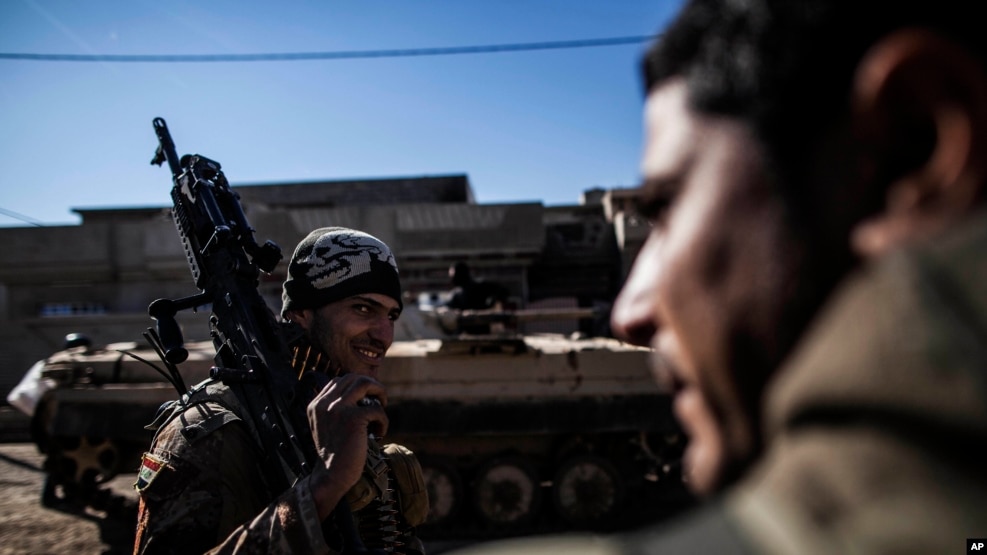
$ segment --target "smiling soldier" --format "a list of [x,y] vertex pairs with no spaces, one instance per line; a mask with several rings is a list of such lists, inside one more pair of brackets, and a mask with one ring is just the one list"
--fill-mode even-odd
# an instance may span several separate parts
[[386,391],[378,379],[379,368],[393,340],[395,322],[403,309],[397,265],[388,246],[371,235],[350,228],[318,228],[299,243],[291,259],[283,289],[282,317],[302,332],[293,345],[292,369],[325,385],[308,393],[309,404],[295,408],[312,432],[310,445],[324,463],[286,491],[271,491],[262,470],[264,453],[233,393],[221,382],[206,380],[157,418],[157,433],[150,451],[145,455],[137,485],[141,497],[135,553],[328,553],[340,551],[343,532],[329,516],[345,496],[367,548],[412,554],[425,552],[413,529],[425,519],[428,503],[420,467],[412,452],[396,444],[381,445],[367,434],[383,435],[387,430]]

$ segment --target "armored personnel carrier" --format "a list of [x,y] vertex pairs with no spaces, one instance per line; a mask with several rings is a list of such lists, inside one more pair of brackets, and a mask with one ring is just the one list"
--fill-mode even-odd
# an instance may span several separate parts
[[518,333],[525,323],[544,320],[591,318],[597,314],[590,309],[449,311],[441,308],[420,313],[432,328],[442,329],[443,337],[397,342],[390,349],[380,373],[388,389],[390,428],[388,440],[406,445],[420,456],[430,497],[430,516],[422,537],[511,535],[558,530],[586,529],[611,530],[633,526],[674,512],[691,501],[681,485],[680,462],[684,440],[671,415],[670,395],[655,384],[648,368],[649,351],[606,337]]
[[[684,441],[670,414],[670,396],[655,385],[647,366],[648,351],[610,338],[518,333],[524,322],[590,316],[586,311],[518,310],[453,311],[408,307],[400,320],[422,338],[394,341],[380,374],[388,389],[390,426],[387,442],[403,443],[420,456],[432,507],[421,537],[491,537],[557,530],[587,529],[616,530],[669,513],[688,502],[678,469]],[[177,396],[176,389],[143,360],[157,362],[153,350],[130,342],[95,347],[80,344],[47,358],[39,374],[50,389],[41,397],[34,415],[33,432],[40,449],[47,454],[46,502],[66,497],[88,495],[117,473],[134,471],[152,436],[144,427],[162,403]],[[211,342],[188,343],[189,359],[179,366],[187,385],[207,377],[214,353]]]
[[[41,500],[47,505],[63,502],[89,502],[96,493],[98,486],[121,473],[131,472],[138,468],[141,455],[149,445],[152,433],[144,429],[164,402],[177,397],[176,388],[149,364],[157,360],[153,349],[133,342],[117,343],[95,347],[80,334],[71,334],[68,339],[69,346],[39,363],[33,386],[37,396],[32,406],[19,406],[31,415],[31,437],[45,456],[46,481]],[[214,354],[212,342],[188,343],[189,359],[182,367],[185,383],[196,383],[208,377]]]

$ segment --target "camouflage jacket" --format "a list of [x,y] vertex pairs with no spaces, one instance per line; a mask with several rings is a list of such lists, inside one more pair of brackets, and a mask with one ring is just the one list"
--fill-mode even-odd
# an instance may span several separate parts
[[847,282],[816,321],[813,330],[769,389],[765,418],[765,438],[770,448],[751,474],[726,501],[724,510],[758,552],[819,554],[960,553],[967,539],[987,536],[987,387],[987,214],[982,213],[945,234],[887,255]]
[[[206,381],[184,399],[159,415],[152,427],[159,427],[150,449],[144,456],[135,487],[139,492],[140,504],[134,554],[170,553],[303,554],[333,553],[340,549],[341,542],[331,523],[320,523],[306,477],[284,492],[273,491],[265,479],[260,464],[262,453],[247,424],[239,416],[239,406],[234,395],[223,384]],[[413,469],[406,472],[397,488],[408,493],[395,504],[413,507],[399,516],[388,530],[377,531],[377,536],[402,536],[408,553],[420,553],[424,551],[411,526],[424,520],[420,499],[423,495],[427,501],[420,469],[412,456]],[[378,449],[368,453],[368,476],[348,496],[362,530],[359,510],[380,512],[380,488],[371,482],[393,479],[394,473],[386,456]]]

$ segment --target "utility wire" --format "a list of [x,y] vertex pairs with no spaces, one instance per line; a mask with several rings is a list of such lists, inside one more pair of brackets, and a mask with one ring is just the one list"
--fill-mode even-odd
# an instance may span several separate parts
[[44,224],[34,219],[16,212],[2,208],[0,208],[0,213],[7,216],[38,227],[43,227]]
[[[408,49],[286,53],[230,54],[206,55],[91,55],[24,53],[0,53],[0,59],[38,61],[97,62],[152,63],[286,61],[411,57],[512,52],[611,46],[643,43],[653,40],[656,36],[628,36],[605,38],[546,42]],[[1,214],[38,227],[44,227],[43,223],[16,212],[0,208]]]
[[656,38],[652,36],[629,36],[592,39],[562,41],[471,46],[406,49],[346,51],[286,53],[175,55],[108,55],[17,53],[0,53],[0,59],[42,61],[171,63],[190,62],[234,62],[328,60],[370,58],[384,58],[492,53],[610,46],[643,43]]

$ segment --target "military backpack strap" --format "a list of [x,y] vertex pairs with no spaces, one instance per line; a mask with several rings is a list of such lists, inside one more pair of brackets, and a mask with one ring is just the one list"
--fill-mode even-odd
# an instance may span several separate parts
[[[167,401],[159,407],[152,422],[143,428],[155,432],[150,445],[154,445],[161,430],[173,420],[179,417],[192,407],[202,403],[212,403],[220,406],[229,412],[233,417],[213,424],[224,424],[233,420],[240,420],[235,401],[230,403],[227,395],[214,395],[218,391],[213,387],[221,382],[208,378],[192,388],[178,399]],[[209,431],[217,429],[220,425],[213,425]],[[188,437],[190,441],[196,438]]]

